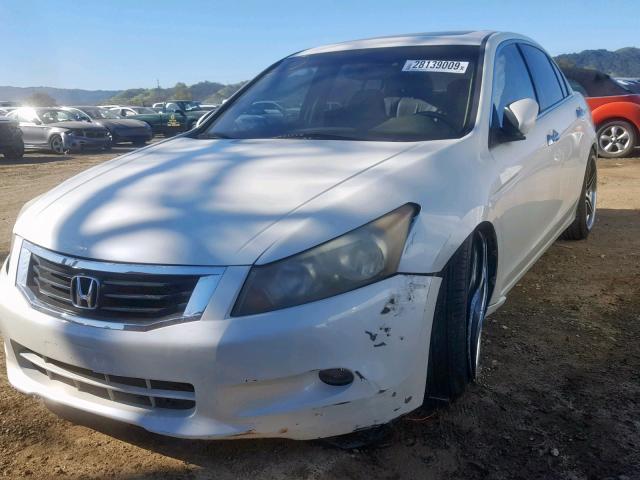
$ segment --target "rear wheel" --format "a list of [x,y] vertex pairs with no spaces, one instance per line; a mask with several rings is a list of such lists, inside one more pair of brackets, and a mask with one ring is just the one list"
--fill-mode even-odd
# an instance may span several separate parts
[[609,158],[621,158],[629,155],[636,145],[636,134],[634,126],[628,122],[621,120],[612,120],[600,126],[597,133],[598,143],[598,152],[602,157]]
[[560,238],[564,240],[582,240],[587,238],[595,223],[597,206],[597,174],[596,155],[592,150],[587,166],[576,211],[576,216],[573,222],[563,233]]
[[434,316],[430,346],[427,384],[425,396],[425,403],[432,401],[448,402],[458,397],[464,392],[466,385],[477,377],[480,366],[480,352],[482,329],[489,299],[490,287],[489,244],[487,236],[481,230],[477,230],[465,240],[448,263],[444,270]]

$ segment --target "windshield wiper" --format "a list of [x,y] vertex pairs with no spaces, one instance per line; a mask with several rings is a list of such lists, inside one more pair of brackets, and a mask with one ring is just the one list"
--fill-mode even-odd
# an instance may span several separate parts
[[358,138],[354,137],[347,136],[335,134],[318,132],[295,132],[293,133],[285,134],[273,137],[273,138],[284,139],[315,139],[338,140],[359,140]]

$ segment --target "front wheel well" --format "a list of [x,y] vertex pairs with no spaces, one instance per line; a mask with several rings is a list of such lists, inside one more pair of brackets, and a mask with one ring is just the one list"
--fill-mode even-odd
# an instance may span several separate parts
[[494,288],[496,283],[498,262],[498,247],[496,231],[492,223],[485,221],[478,225],[474,231],[479,231],[483,233],[488,240],[489,248],[489,272],[490,286],[488,298],[491,299],[493,294]]

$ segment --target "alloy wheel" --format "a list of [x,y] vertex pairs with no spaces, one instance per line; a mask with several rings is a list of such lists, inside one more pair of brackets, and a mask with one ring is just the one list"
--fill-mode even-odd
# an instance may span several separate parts
[[483,233],[478,231],[474,235],[472,246],[471,259],[471,273],[468,288],[468,296],[469,300],[467,326],[468,336],[468,361],[471,378],[475,379],[478,373],[480,361],[481,337],[482,329],[488,303],[489,285],[488,246],[487,240]]
[[614,124],[602,131],[599,138],[599,146],[602,151],[615,155],[627,150],[631,141],[631,137],[628,130],[624,126]]
[[589,231],[592,229],[595,222],[596,215],[597,187],[597,170],[592,159],[589,163],[586,179],[585,190],[586,220],[586,226]]
[[63,154],[64,152],[64,147],[62,139],[58,136],[56,136],[52,138],[51,143],[51,149],[57,154]]

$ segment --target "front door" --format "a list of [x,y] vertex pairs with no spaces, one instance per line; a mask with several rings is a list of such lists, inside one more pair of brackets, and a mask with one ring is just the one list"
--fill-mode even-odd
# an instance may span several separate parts
[[[559,195],[561,181],[558,177],[560,168],[555,154],[557,147],[557,136],[552,133],[555,129],[560,136],[564,129],[556,123],[555,114],[541,110],[535,125],[524,140],[492,142],[491,151],[500,179],[493,188],[491,202],[495,210],[500,246],[498,272],[503,288],[501,295],[511,288],[522,272],[533,260],[542,247],[546,244],[561,206]],[[504,108],[517,100],[530,98],[540,102],[530,74],[519,47],[513,42],[500,47],[496,55],[492,99],[492,129],[498,129],[504,125]]]

